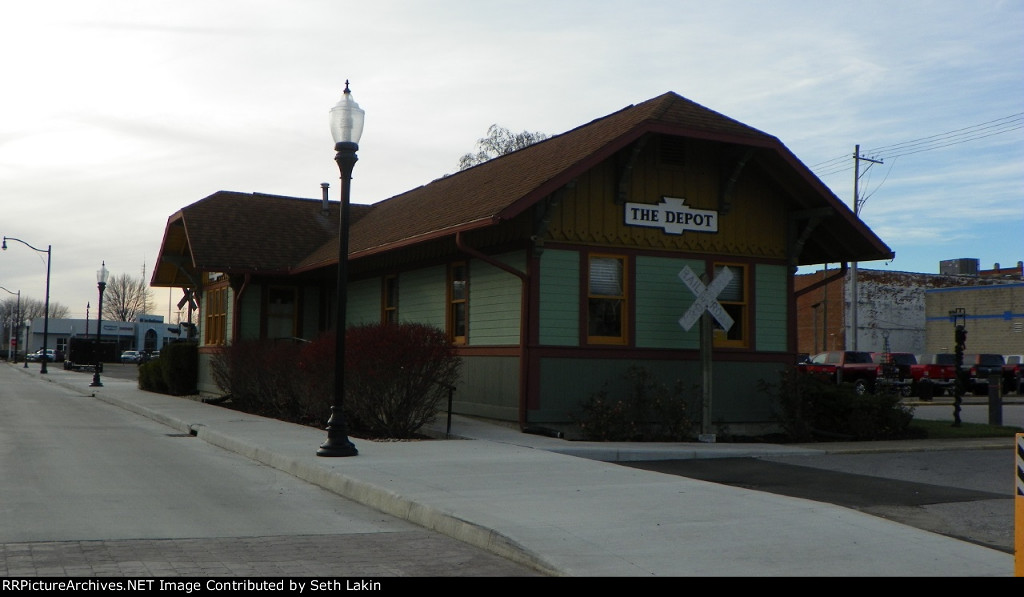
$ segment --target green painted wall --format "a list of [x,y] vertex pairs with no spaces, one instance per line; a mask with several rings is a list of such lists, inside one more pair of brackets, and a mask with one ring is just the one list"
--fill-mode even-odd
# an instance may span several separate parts
[[579,279],[579,253],[574,251],[548,250],[543,252],[540,258],[540,302],[538,315],[540,344],[554,346],[577,346],[579,342],[579,300],[580,296]]
[[788,346],[787,303],[787,283],[788,279],[787,268],[781,265],[757,265],[754,270],[756,295],[756,311],[754,321],[756,328],[756,350],[761,351],[786,351]]
[[[519,277],[476,258],[469,263],[469,318],[468,341],[469,345],[518,345],[520,340],[521,302],[523,291],[523,284]],[[521,271],[525,271],[525,251],[496,257],[496,259]]]
[[[241,311],[241,324],[239,332],[242,340],[258,339],[260,334],[262,299],[262,284],[251,284],[246,287],[239,307]],[[231,321],[231,313],[234,303],[234,291],[228,290],[228,303],[229,321]],[[229,326],[228,334],[232,333]]]
[[[624,399],[632,393],[625,376],[626,371],[633,365],[645,367],[663,384],[673,389],[681,381],[683,393],[694,406],[694,419],[699,420],[703,397],[701,388],[702,380],[699,360],[631,360],[549,358],[541,360],[540,373],[541,401],[542,409],[529,411],[530,422],[560,424],[570,422],[579,411],[581,404],[600,391],[607,390],[609,399]],[[773,421],[772,399],[768,395],[758,390],[758,380],[778,383],[780,368],[777,364],[767,363],[723,362],[712,362],[712,395],[711,400],[712,422],[727,421],[731,424],[765,424]]]
[[515,357],[481,356],[479,357],[464,357],[460,380],[457,383],[457,390],[453,393],[454,411],[463,414],[516,422],[518,418],[519,375],[519,359]]
[[[446,329],[446,301],[447,271],[444,266],[435,266],[429,268],[403,273],[399,277],[399,293],[398,316],[400,321],[421,323],[435,326],[442,330]],[[470,317],[472,317],[472,305],[470,305]]]
[[699,328],[696,324],[687,332],[678,322],[696,298],[677,275],[686,265],[695,271],[704,271],[704,261],[670,258],[638,256],[636,260],[635,337],[636,347],[648,348],[699,349]]
[[348,326],[380,323],[381,317],[381,281],[379,277],[350,283],[347,288],[346,311],[346,321]]

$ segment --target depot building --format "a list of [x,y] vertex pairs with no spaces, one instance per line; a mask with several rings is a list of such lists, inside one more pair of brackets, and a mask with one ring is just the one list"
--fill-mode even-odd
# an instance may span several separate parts
[[[613,397],[631,392],[626,372],[638,366],[669,387],[681,381],[700,389],[704,424],[736,431],[774,422],[771,397],[757,390],[760,381],[776,382],[797,356],[794,275],[798,266],[892,259],[894,253],[775,137],[670,92],[596,119],[569,131],[390,198],[361,198],[357,182],[353,184],[347,274],[347,323],[394,321],[425,323],[445,330],[464,362],[452,412],[518,423],[520,428],[568,425],[585,400],[602,391]],[[339,202],[221,191],[187,205],[169,217],[152,286],[180,288],[198,301],[202,392],[219,394],[209,374],[209,357],[237,338],[313,338],[331,328],[339,243]]]

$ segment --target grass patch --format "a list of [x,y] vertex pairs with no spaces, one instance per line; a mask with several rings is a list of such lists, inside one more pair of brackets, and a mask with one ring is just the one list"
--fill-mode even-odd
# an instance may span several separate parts
[[1000,426],[962,422],[959,427],[954,427],[952,419],[947,421],[915,419],[908,425],[915,436],[923,433],[923,437],[931,439],[979,438],[996,437],[1013,437],[1018,433],[1024,433],[1024,429],[1011,426]]

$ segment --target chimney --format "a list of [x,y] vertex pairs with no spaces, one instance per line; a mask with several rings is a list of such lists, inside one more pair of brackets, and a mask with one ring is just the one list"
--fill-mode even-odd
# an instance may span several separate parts
[[328,199],[328,195],[329,183],[325,182],[320,184],[322,191],[322,215],[326,216],[329,215]]

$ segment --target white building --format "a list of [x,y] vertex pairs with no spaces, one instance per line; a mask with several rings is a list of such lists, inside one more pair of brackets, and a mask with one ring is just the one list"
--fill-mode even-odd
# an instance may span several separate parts
[[[104,342],[116,342],[118,354],[125,350],[160,350],[166,343],[189,339],[189,324],[183,322],[179,324],[166,324],[162,315],[139,315],[134,322],[100,321],[100,340]],[[59,353],[65,351],[71,337],[95,338],[97,324],[96,320],[80,319],[50,319],[46,327],[44,318],[40,317],[32,320],[28,336],[27,352],[31,353],[43,348],[45,326],[47,347],[56,349]]]

